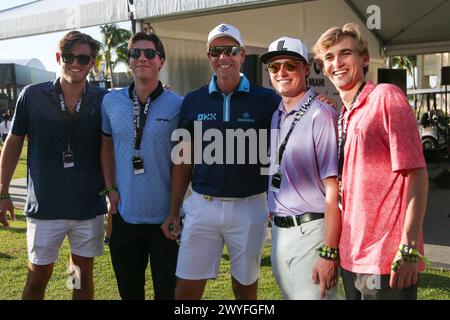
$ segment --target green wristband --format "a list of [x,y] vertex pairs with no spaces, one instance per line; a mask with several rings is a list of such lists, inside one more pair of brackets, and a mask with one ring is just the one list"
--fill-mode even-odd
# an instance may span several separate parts
[[321,247],[317,249],[315,249],[319,252],[319,256],[324,259],[333,261],[338,260],[339,256],[338,249],[332,248],[325,245]]
[[118,191],[116,187],[114,186],[110,186],[108,187],[107,187],[99,193],[100,196],[104,196],[111,192],[116,191],[116,192]]
[[6,199],[10,199],[11,197],[9,193],[0,193],[0,200]]

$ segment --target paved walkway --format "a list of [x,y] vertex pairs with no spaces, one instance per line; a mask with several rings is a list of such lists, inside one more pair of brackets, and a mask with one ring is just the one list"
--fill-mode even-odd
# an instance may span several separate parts
[[[441,268],[446,270],[450,270],[450,189],[441,189],[431,180],[445,169],[450,169],[450,163],[445,163],[436,168],[435,164],[429,165],[430,187],[428,199],[427,211],[424,223],[425,251],[426,255],[432,262],[433,268]],[[11,184],[10,193],[16,207],[23,208],[25,204],[26,196],[26,178],[13,180]],[[266,235],[266,241],[270,243],[270,228]]]

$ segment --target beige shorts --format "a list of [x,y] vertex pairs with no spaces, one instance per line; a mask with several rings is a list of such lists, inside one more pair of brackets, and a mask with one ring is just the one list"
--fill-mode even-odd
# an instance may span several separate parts
[[194,192],[184,203],[183,208],[185,216],[181,237],[176,274],[180,278],[191,280],[212,279],[217,277],[224,246],[226,244],[230,258],[232,276],[240,283],[244,285],[250,285],[258,279],[264,239],[268,221],[267,197],[265,193],[245,198],[225,201],[215,198],[209,199],[200,194]]
[[47,265],[55,262],[58,257],[60,248],[66,236],[68,237],[72,254],[83,257],[94,257],[102,255],[104,251],[103,238],[104,240],[103,214],[96,217],[96,218],[88,220],[42,220],[27,217],[27,240],[28,256],[29,262],[38,265]]

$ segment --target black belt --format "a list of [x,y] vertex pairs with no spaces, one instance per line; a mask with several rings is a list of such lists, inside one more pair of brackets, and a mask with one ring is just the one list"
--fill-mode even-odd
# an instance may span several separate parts
[[324,213],[320,213],[308,212],[300,215],[290,216],[279,216],[275,214],[277,213],[273,213],[274,217],[273,220],[274,224],[278,227],[284,228],[288,228],[296,226],[315,220],[319,219],[324,218]]

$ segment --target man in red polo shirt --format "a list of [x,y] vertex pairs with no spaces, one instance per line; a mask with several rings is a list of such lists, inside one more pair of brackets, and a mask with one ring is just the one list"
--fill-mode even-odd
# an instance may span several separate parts
[[342,231],[339,249],[344,287],[347,299],[416,299],[419,271],[423,271],[423,242],[422,227],[424,218],[428,188],[427,172],[416,122],[409,104],[403,92],[396,86],[389,84],[380,84],[376,86],[371,82],[364,79],[369,65],[369,55],[366,41],[362,39],[357,24],[347,24],[341,28],[334,27],[325,32],[319,39],[314,47],[316,57],[324,72],[337,88],[344,104],[339,121],[339,172],[341,179],[342,213]]

